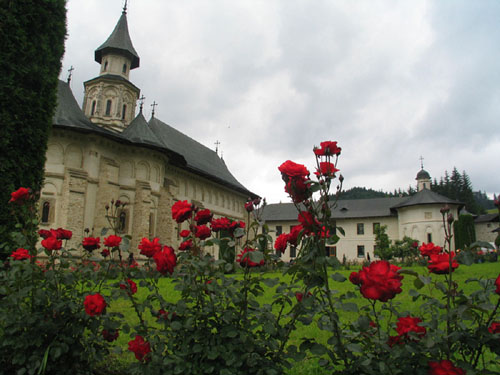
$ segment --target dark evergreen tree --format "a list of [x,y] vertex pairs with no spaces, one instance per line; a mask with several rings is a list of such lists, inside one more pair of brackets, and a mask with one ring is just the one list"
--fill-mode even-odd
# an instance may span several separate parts
[[476,236],[475,232],[474,219],[472,215],[466,214],[468,215],[460,215],[457,221],[454,222],[454,229],[455,247],[458,249],[463,249],[471,244],[476,241]]
[[56,104],[56,93],[66,30],[66,12],[64,0],[3,0],[0,7],[0,97],[2,101],[0,108],[0,123],[2,127],[2,135],[0,139],[0,186],[0,257],[10,250],[9,239],[14,224],[10,216],[10,193],[20,187],[29,187],[35,192],[40,191],[43,181],[46,146]]

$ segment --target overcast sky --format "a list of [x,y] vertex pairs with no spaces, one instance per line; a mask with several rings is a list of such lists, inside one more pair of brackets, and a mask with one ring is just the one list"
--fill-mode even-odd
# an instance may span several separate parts
[[[312,172],[314,165],[313,146],[325,140],[338,141],[343,150],[338,167],[345,178],[344,188],[359,186],[387,191],[416,185],[415,177],[420,168],[420,155],[424,158],[424,168],[437,179],[454,167],[469,174],[475,190],[500,194],[500,174],[497,169],[500,155],[500,1],[429,1],[247,0],[130,0],[128,6],[128,25],[133,44],[140,57],[140,67],[131,71],[130,79],[146,97],[145,114],[149,120],[153,100],[157,102],[156,117],[212,149],[218,139],[224,160],[235,177],[250,190],[273,202],[288,201],[277,167],[287,159],[306,165]],[[68,34],[61,78],[66,80],[68,67],[75,66],[71,86],[79,104],[83,102],[83,82],[99,75],[99,65],[94,60],[94,50],[107,39],[121,15],[123,0],[68,0]]]

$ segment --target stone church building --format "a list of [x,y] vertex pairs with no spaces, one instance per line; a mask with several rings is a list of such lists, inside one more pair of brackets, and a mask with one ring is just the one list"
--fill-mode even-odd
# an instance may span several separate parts
[[210,210],[217,216],[225,216],[238,220],[245,220],[244,204],[248,197],[257,197],[237,181],[218,154],[160,120],[153,115],[148,121],[143,117],[142,106],[136,116],[136,105],[140,97],[140,89],[129,80],[131,70],[139,68],[140,58],[133,46],[128,29],[125,9],[109,38],[95,50],[95,61],[100,64],[100,74],[84,83],[85,91],[82,109],[78,104],[68,84],[60,80],[58,90],[58,103],[46,156],[45,175],[45,184],[41,192],[40,209],[41,229],[62,227],[73,231],[73,237],[69,245],[79,247],[88,227],[90,235],[99,236],[103,227],[108,227],[105,206],[113,199],[128,203],[119,213],[120,232],[132,236],[132,250],[137,249],[137,245],[143,237],[159,237],[162,243],[175,246],[180,242],[178,234],[181,228],[171,218],[171,206],[177,200],[187,200]]
[[[445,197],[430,190],[431,180],[429,173],[422,169],[417,173],[417,193],[409,197],[398,197],[363,199],[339,200],[336,206],[332,208],[332,217],[338,227],[342,227],[345,232],[345,236],[339,234],[340,240],[336,245],[326,248],[330,256],[336,256],[340,261],[345,256],[348,261],[362,261],[368,258],[375,259],[374,251],[375,247],[375,227],[386,225],[386,231],[391,241],[399,240],[406,236],[410,237],[422,243],[432,242],[443,247],[444,241],[444,231],[440,209],[447,204],[450,208],[450,212],[456,219],[463,204]],[[273,240],[281,233],[289,233],[294,226],[299,224],[298,219],[298,211],[293,203],[281,203],[267,205],[263,214],[263,218],[272,232]],[[282,257],[284,261],[288,261],[297,256],[297,250],[289,245]]]

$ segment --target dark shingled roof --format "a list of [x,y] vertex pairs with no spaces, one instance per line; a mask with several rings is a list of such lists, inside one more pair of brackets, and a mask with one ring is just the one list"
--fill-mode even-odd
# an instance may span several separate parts
[[432,191],[427,189],[423,189],[410,197],[405,199],[403,202],[392,207],[393,208],[399,208],[417,205],[432,204],[438,204],[443,205],[447,204],[452,205],[458,205],[460,209],[463,205],[463,203],[453,200]]
[[99,47],[95,51],[95,62],[101,63],[103,55],[110,52],[114,52],[126,56],[132,60],[130,70],[139,67],[140,59],[134,48],[129,34],[126,13],[124,10],[119,20],[113,31],[106,41]]
[[494,222],[498,222],[498,218],[499,214],[497,213],[493,213],[491,214],[485,214],[477,216],[474,221],[476,223],[483,223]]
[[244,186],[239,183],[236,179],[229,171],[222,159],[218,156],[216,152],[204,146],[193,139],[154,117],[149,120],[149,126],[159,142],[167,149],[175,152],[183,156],[186,161],[188,168],[197,173],[224,183],[241,192],[256,197],[254,193],[249,192]]
[[53,127],[70,129],[81,132],[98,134],[122,143],[153,148],[167,154],[171,163],[205,177],[215,182],[229,187],[253,198],[258,196],[251,192],[238,182],[235,177],[231,174],[223,161],[216,153],[154,117],[147,123],[141,112],[122,133],[111,132],[92,123],[85,115],[78,105],[67,82],[59,81],[58,92],[58,104],[53,120]]
[[102,134],[113,135],[114,134],[92,123],[85,115],[79,106],[69,86],[69,84],[63,81],[59,80],[58,84],[57,99],[57,107],[53,119],[53,123],[55,126],[69,128],[76,130],[88,132],[94,132]]
[[143,115],[141,110],[137,116],[121,134],[125,138],[129,140],[134,143],[149,144],[157,147],[164,148],[152,131],[149,126]]
[[[397,197],[393,198],[383,198],[361,199],[339,200],[336,207],[332,209],[332,218],[337,219],[343,219],[369,217],[382,217],[395,216],[397,212],[391,208],[406,199],[404,198]],[[279,204],[269,204],[264,208],[263,217],[264,221],[284,221],[297,220],[298,212],[293,203],[281,203]]]

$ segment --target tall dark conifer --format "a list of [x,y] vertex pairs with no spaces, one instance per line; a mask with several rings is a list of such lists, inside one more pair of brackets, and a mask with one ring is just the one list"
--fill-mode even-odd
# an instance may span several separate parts
[[66,17],[65,0],[3,0],[0,7],[0,97],[2,102],[0,106],[0,123],[2,127],[2,135],[0,139],[0,213],[0,255],[10,250],[9,241],[9,234],[13,229],[9,201],[11,192],[22,186],[31,188],[36,192],[42,188],[44,172],[45,155],[48,137],[56,104],[56,96],[57,82],[64,50],[64,41],[66,33]]

